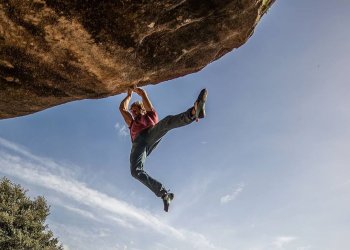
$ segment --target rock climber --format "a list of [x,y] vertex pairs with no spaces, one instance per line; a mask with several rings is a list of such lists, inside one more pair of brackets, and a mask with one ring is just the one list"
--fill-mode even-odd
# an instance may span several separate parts
[[[184,126],[205,117],[205,104],[208,93],[206,89],[202,89],[198,97],[193,106],[186,111],[176,115],[170,115],[159,121],[158,120],[158,115],[151,102],[145,90],[136,86],[127,90],[127,95],[120,104],[119,109],[126,123],[130,130],[132,145],[130,156],[130,165],[131,175],[146,186],[158,197],[162,199],[165,211],[168,212],[169,206],[171,202],[174,198],[174,194],[167,190],[160,182],[153,178],[145,172],[144,167],[146,158],[158,144],[167,132],[175,128]],[[132,103],[129,110],[129,104],[133,92],[140,96],[142,100]]]

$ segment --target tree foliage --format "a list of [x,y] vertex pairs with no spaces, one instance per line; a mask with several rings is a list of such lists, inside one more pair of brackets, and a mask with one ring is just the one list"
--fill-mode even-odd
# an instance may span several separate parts
[[14,184],[6,178],[2,178],[0,181],[0,249],[14,250],[15,249],[38,249],[43,250],[63,249],[61,245],[59,245],[57,238],[53,238],[53,233],[48,229],[47,225],[44,225],[46,218],[49,214],[49,207],[46,203],[46,200],[40,196],[33,200],[26,196],[26,191],[19,185]]

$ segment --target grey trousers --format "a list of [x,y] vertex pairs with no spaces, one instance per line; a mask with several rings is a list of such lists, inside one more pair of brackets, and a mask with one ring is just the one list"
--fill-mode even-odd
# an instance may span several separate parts
[[160,197],[166,193],[165,187],[158,181],[147,174],[144,170],[144,165],[146,158],[153,150],[158,144],[166,133],[172,129],[190,124],[194,121],[194,119],[191,114],[192,107],[185,112],[181,113],[177,115],[171,115],[166,117],[160,121],[154,126],[144,130],[137,136],[132,144],[132,147],[130,157],[130,165],[131,175],[142,183],[150,189],[156,196]]

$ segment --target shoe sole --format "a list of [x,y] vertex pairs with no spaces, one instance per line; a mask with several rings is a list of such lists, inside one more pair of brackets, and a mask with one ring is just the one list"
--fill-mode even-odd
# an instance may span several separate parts
[[202,89],[198,97],[196,103],[197,101],[197,109],[195,114],[195,118],[197,119],[200,118],[204,118],[205,116],[205,103],[207,99],[208,91],[206,89]]

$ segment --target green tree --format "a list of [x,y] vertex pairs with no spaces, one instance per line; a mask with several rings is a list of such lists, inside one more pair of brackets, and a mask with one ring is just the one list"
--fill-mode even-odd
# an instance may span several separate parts
[[44,225],[46,218],[49,214],[49,207],[46,203],[46,200],[40,196],[33,200],[32,200],[26,196],[27,189],[26,191],[19,185],[14,184],[5,177],[0,180],[0,249],[9,250],[17,250],[21,249],[25,250],[29,249],[32,250],[46,250],[63,249],[56,238],[53,237],[53,233],[48,229],[47,225]]

